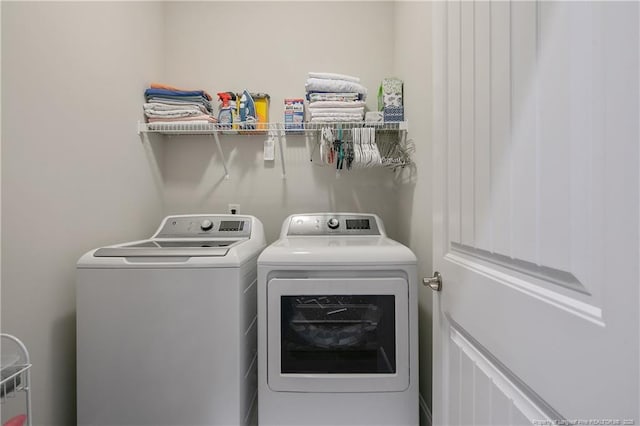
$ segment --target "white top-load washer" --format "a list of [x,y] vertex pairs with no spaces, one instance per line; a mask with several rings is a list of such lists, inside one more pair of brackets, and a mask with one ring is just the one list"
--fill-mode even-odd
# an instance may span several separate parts
[[416,258],[410,249],[386,236],[383,224],[378,216],[370,214],[332,213],[290,215],[284,222],[279,239],[264,250],[258,260],[258,357],[259,421],[260,426],[324,426],[385,425],[390,426],[419,425],[418,378],[418,327]]
[[110,246],[90,251],[80,258],[77,265],[77,425],[244,425],[249,423],[257,397],[256,263],[258,255],[266,245],[263,226],[256,217],[240,215],[203,215],[172,215],[164,219],[156,233],[149,239]]

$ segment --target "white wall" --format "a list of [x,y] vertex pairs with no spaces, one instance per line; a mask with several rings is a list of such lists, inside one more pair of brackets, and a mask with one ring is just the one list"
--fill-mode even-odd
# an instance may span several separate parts
[[[395,25],[394,72],[404,80],[405,114],[410,123],[410,135],[415,144],[414,160],[416,164],[414,172],[404,174],[405,183],[401,186],[399,204],[403,206],[398,217],[400,240],[408,245],[415,253],[418,258],[418,270],[420,278],[432,275],[432,217],[431,213],[432,181],[432,101],[431,2],[400,1],[395,3]],[[432,353],[431,349],[432,335],[432,291],[421,285],[419,304],[420,362],[421,424],[425,424],[425,405],[431,408]]]
[[[308,71],[330,71],[358,76],[369,91],[367,103],[370,109],[377,110],[377,90],[380,80],[393,72],[394,2],[199,2],[185,3],[166,3],[165,28],[166,80],[173,84],[206,89],[211,92],[247,90],[271,94],[271,121],[283,121],[283,98],[303,96]],[[241,213],[254,214],[264,222],[268,240],[272,241],[277,237],[282,221],[288,214],[309,211],[367,211],[377,213],[383,218],[390,234],[396,236],[397,192],[393,173],[388,170],[356,170],[343,172],[338,179],[334,170],[309,162],[311,147],[303,137],[288,136],[285,150],[286,180],[281,179],[281,160],[277,150],[275,164],[262,161],[263,137],[224,136],[221,143],[230,163],[230,180],[223,180],[223,169],[211,138],[182,138],[165,143],[162,169],[167,213],[226,211],[228,203],[239,203]],[[193,24],[210,21],[211,25]]]
[[75,262],[82,253],[95,246],[148,235],[157,226],[161,213],[160,198],[155,189],[142,146],[135,132],[135,120],[140,116],[142,96],[141,91],[150,76],[159,74],[162,68],[162,5],[158,3],[131,3],[119,2],[97,3],[2,2],[2,318],[2,331],[20,336],[31,351],[33,364],[32,374],[34,425],[75,425]]

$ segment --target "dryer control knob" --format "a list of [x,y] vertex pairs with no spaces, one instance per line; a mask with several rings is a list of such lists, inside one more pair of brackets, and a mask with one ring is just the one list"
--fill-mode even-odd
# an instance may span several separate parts
[[209,220],[206,219],[202,221],[200,226],[203,231],[208,231],[212,229],[213,227],[213,222]]
[[339,226],[339,222],[337,218],[330,218],[327,223],[328,227],[331,229],[337,229]]

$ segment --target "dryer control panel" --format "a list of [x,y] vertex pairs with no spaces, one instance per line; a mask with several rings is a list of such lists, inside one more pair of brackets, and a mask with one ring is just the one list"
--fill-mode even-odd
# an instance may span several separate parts
[[189,215],[185,216],[170,216],[165,219],[156,233],[152,238],[197,238],[201,237],[212,238],[249,238],[251,235],[251,218],[237,215]]
[[317,235],[372,235],[379,236],[384,235],[382,224],[378,224],[380,220],[376,215],[368,214],[325,213],[324,213],[319,214],[303,214],[290,216],[289,221],[285,223],[286,231],[284,228],[282,233],[288,236]]

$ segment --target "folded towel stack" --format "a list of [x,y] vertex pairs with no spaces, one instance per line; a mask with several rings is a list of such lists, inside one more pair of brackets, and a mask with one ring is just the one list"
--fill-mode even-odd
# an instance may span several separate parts
[[144,111],[148,123],[175,123],[179,122],[192,123],[216,123],[217,119],[213,115],[213,109],[210,102],[212,98],[206,91],[200,90],[185,90],[162,84],[152,83],[149,89],[145,89],[145,98]]
[[367,94],[367,89],[361,85],[360,78],[341,74],[310,72],[305,86],[309,103],[308,109],[311,122],[346,122],[363,121],[365,101]]

